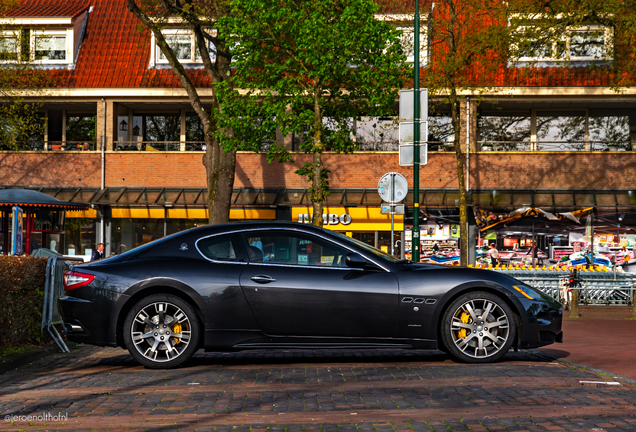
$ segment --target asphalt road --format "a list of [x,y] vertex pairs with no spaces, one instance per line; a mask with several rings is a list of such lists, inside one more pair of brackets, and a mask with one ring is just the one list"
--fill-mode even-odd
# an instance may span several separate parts
[[[136,364],[126,352],[120,349],[83,347],[68,355],[58,354],[0,375],[0,413],[4,419],[3,430],[212,430],[222,432],[292,432],[425,431],[434,430],[477,431],[500,430],[523,431],[636,431],[636,386],[568,364],[560,363],[531,352],[510,353],[498,364],[469,365],[452,362],[445,354],[435,351],[373,350],[339,350],[278,352],[262,351],[227,354],[199,352],[187,367],[167,371],[146,369]],[[10,416],[44,415],[69,415],[65,421],[30,419]]]

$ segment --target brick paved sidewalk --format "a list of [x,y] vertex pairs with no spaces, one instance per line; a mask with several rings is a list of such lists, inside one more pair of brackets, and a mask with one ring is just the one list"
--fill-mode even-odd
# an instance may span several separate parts
[[509,353],[501,363],[484,365],[455,364],[440,352],[392,350],[261,351],[226,354],[199,352],[187,367],[166,371],[146,369],[136,364],[124,350],[84,347],[68,355],[59,354],[0,376],[0,415],[16,415],[69,413],[65,423],[19,422],[2,424],[5,430],[212,430],[220,432],[261,431],[300,432],[413,431],[446,430],[469,431],[505,430],[518,431],[636,431],[636,387],[623,383],[619,385],[597,384],[608,379],[589,371],[549,361],[526,352]]
[[[582,364],[635,380],[636,382],[636,369],[633,364],[636,357],[636,345],[631,341],[636,332],[636,321],[628,319],[632,316],[631,307],[619,306],[581,306],[580,311],[580,319],[576,320],[565,319],[563,324],[564,336],[564,343],[551,345],[541,348],[540,351],[575,363]],[[564,316],[570,317],[567,311]]]

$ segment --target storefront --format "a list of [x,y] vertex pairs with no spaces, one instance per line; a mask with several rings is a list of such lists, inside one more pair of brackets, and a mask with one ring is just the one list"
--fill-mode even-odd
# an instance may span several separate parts
[[22,225],[24,232],[21,239],[22,245],[21,250],[28,254],[40,248],[45,248],[62,254],[66,248],[65,229],[65,216],[67,211],[87,208],[88,204],[78,202],[74,203],[61,201],[49,195],[32,190],[22,189],[6,189],[0,191],[0,253],[7,255],[10,249],[13,221],[12,208],[18,207],[22,210],[23,218]]
[[[323,211],[323,228],[341,232],[353,238],[363,241],[388,253],[391,253],[391,215],[381,213],[381,206],[344,207],[338,206],[324,206]],[[402,256],[404,252],[404,215],[393,215],[393,240],[394,254]],[[302,223],[311,223],[314,208],[307,206],[293,206],[291,210],[291,221]]]

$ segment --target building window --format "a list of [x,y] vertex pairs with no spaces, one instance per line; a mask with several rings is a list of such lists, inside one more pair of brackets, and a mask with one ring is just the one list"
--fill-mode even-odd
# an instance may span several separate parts
[[[411,28],[397,28],[402,31],[400,38],[401,43],[403,51],[407,58],[406,61],[409,63],[414,63],[415,52],[414,41],[414,30]],[[427,52],[425,28],[421,29],[420,38],[420,66],[425,66],[427,58],[426,57]]]
[[66,35],[46,35],[35,36],[35,60],[62,61],[66,60],[67,45],[66,44]]
[[[191,30],[185,29],[166,29],[163,32],[167,42],[174,52],[178,60],[182,63],[202,63],[202,58],[198,49],[194,35]],[[157,45],[153,34],[152,46],[155,46],[155,54],[153,58],[156,64],[166,64],[169,62],[158,45]],[[208,41],[209,54],[212,62],[216,62],[216,49],[213,43]]]
[[14,61],[18,59],[19,50],[20,42],[20,38],[18,34],[10,33],[0,34],[0,61]]
[[[528,42],[521,52],[519,58],[519,62],[527,62],[546,61],[550,62],[559,61],[601,61],[612,60],[612,52],[611,45],[612,33],[611,29],[598,25],[592,25],[584,27],[580,27],[568,28],[566,32],[559,38],[547,36],[545,40],[537,40],[534,42]],[[519,31],[521,32],[525,31],[523,27]]]
[[[170,35],[166,36],[166,40],[168,44],[175,54],[178,60],[183,61],[192,61],[192,39],[193,39],[191,35],[180,35]],[[167,62],[167,59],[161,50],[159,46],[157,46],[157,53],[159,62]]]

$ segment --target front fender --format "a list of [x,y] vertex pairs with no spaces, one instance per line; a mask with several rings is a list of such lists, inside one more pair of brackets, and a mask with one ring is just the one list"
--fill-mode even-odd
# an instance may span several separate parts
[[510,290],[499,284],[489,281],[472,281],[460,284],[442,296],[431,316],[431,321],[430,326],[433,336],[437,338],[442,317],[448,306],[457,298],[465,293],[473,291],[485,291],[496,295],[503,299],[516,316],[518,327],[518,339],[524,332],[524,330],[528,323],[527,315],[523,312],[525,309],[518,297]]

